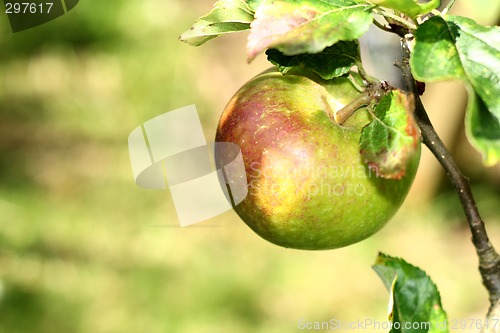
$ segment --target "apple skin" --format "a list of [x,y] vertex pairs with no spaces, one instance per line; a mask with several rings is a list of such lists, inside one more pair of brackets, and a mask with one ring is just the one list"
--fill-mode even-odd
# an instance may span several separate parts
[[[333,121],[333,113],[354,99],[359,93],[345,77],[325,81],[313,75],[291,74],[284,75],[272,69],[257,76],[248,82],[234,95],[221,115],[216,134],[216,142],[230,142],[240,146],[246,172],[248,193],[244,200],[233,208],[243,221],[261,237],[277,245],[289,248],[315,250],[339,248],[361,241],[381,229],[399,209],[411,186],[418,166],[420,155],[420,142],[417,151],[408,163],[406,174],[402,179],[394,180],[377,177],[376,170],[368,168],[362,160],[359,143],[361,130],[370,120],[370,113],[365,109],[360,109],[343,124],[339,125]],[[224,150],[215,150],[215,159],[218,167],[225,164]]]

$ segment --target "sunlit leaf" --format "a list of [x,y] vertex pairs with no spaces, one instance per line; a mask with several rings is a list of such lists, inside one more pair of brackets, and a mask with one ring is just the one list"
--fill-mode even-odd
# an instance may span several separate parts
[[268,48],[274,48],[288,56],[304,53],[317,53],[341,40],[346,41],[351,41],[358,38],[367,31],[373,19],[371,11],[372,5],[348,0],[330,0],[314,1],[310,0],[294,1],[276,1],[260,3],[255,14],[255,19],[252,23],[247,47],[248,61],[254,59],[256,55]]
[[500,27],[484,27],[467,18],[452,16],[444,18],[440,17],[433,17],[422,24],[416,31],[416,41],[411,60],[412,71],[417,80],[425,82],[448,80],[462,80],[469,88],[469,102],[467,116],[467,131],[471,142],[483,155],[483,160],[486,165],[492,165],[500,161],[500,101]]
[[242,0],[221,0],[216,3],[212,11],[206,15],[198,19],[191,28],[183,33],[179,39],[182,41],[195,46],[201,45],[207,41],[216,37],[222,34],[236,32],[250,29],[250,24],[254,18],[252,9]]
[[481,97],[476,94],[473,89],[469,89],[469,99],[465,121],[466,127],[466,133],[469,140],[476,149],[483,152],[484,162],[487,165],[493,165],[499,161],[500,161],[500,123],[498,119],[494,117],[492,113],[488,109]]
[[430,0],[432,1],[422,3],[417,0],[369,0],[373,3],[387,8],[393,9],[414,18],[420,15],[428,13],[434,9],[438,8],[440,4],[440,0]]
[[245,0],[245,1],[250,8],[255,12],[259,6],[265,2],[273,1],[271,0]]

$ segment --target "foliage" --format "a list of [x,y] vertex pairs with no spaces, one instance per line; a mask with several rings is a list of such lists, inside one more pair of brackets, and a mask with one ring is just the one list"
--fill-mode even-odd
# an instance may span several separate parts
[[416,31],[416,43],[411,62],[414,74],[417,79],[426,82],[451,79],[460,80],[468,86],[470,100],[467,117],[467,132],[473,145],[484,154],[485,164],[492,165],[500,161],[500,93],[500,27],[489,28],[478,25],[471,19],[455,16],[435,16],[424,22]]
[[[384,254],[380,253],[373,268],[379,276],[391,295],[389,311],[389,316],[393,322],[393,327],[389,333],[413,333],[425,331],[431,333],[444,333],[448,332],[447,326],[447,317],[442,307],[439,292],[436,286],[427,275],[424,271],[407,263],[403,260],[398,258],[393,258]],[[421,323],[426,323],[430,327],[421,327]]]
[[385,95],[382,99],[376,106],[373,112],[373,121],[364,128],[360,142],[361,153],[366,163],[379,172],[383,177],[393,179],[399,179],[406,173],[404,167],[409,159],[415,154],[418,149],[419,144],[418,127],[411,113],[406,112],[411,104],[411,98],[397,90],[394,90]]
[[[407,38],[414,37],[411,59],[411,70],[416,79],[425,82],[454,79],[462,81],[468,88],[469,98],[466,120],[466,129],[470,141],[483,155],[485,165],[494,165],[500,161],[500,28],[482,26],[467,18],[447,14],[454,1],[442,12],[438,11],[440,0],[434,0],[423,3],[416,0],[297,0],[257,1],[225,0],[217,3],[214,11],[196,22],[194,28],[181,36],[181,40],[196,46],[215,36],[213,27],[224,24],[224,33],[250,29],[247,47],[248,62],[252,61],[257,55],[265,50],[269,60],[284,74],[297,67],[315,72],[325,79],[341,76],[350,76],[352,67],[356,67],[365,81],[365,93],[375,81],[366,74],[360,61],[357,41],[367,30],[372,23],[385,30],[389,30]],[[367,164],[376,167],[381,177],[400,179],[405,172],[401,165],[418,150],[418,132],[412,112],[415,107],[415,100],[396,89],[384,94],[376,107],[370,106],[373,121],[363,129],[360,145],[361,152]],[[391,332],[447,332],[446,328],[434,326],[424,329],[404,329],[402,324],[413,321],[433,322],[446,320],[437,289],[424,272],[400,260],[380,255],[374,268],[391,292],[391,318],[394,323],[401,323],[399,327],[394,326]],[[240,13],[245,12],[243,25],[233,25]],[[375,14],[382,16],[385,22],[375,20]]]
[[320,75],[323,79],[327,80],[347,74],[353,66],[361,62],[358,43],[355,41],[340,41],[326,48],[322,52],[315,54],[300,54],[292,56],[288,56],[276,49],[268,49],[266,53],[270,62],[277,66],[280,71],[285,74],[291,69],[298,67],[304,67]]
[[[492,165],[500,162],[500,113],[499,109],[500,69],[500,28],[480,26],[470,19],[448,15],[435,10],[441,3],[434,0],[423,4],[410,0],[379,0],[375,1],[357,0],[332,0],[318,1],[298,0],[260,1],[224,0],[217,3],[213,11],[196,22],[194,26],[180,37],[182,41],[198,46],[219,34],[250,29],[247,51],[249,62],[259,53],[267,49],[269,60],[285,73],[295,66],[305,67],[317,72],[325,79],[345,75],[352,65],[360,65],[353,47],[356,40],[363,35],[374,20],[374,14],[382,15],[388,24],[397,25],[414,32],[416,39],[411,60],[413,72],[416,78],[423,82],[452,79],[462,80],[468,86],[470,94],[469,105],[466,117],[467,133],[473,145],[483,154],[485,164]],[[324,61],[325,67],[317,65]],[[400,118],[408,118],[403,113]],[[223,30],[218,34],[217,29]]]
[[[385,318],[383,287],[367,268],[379,248],[416,260],[438,279],[443,299],[451,318],[472,318],[486,307],[476,296],[482,293],[475,270],[462,268],[474,266],[477,260],[464,242],[469,236],[462,226],[461,208],[450,189],[434,200],[435,204],[401,212],[392,223],[405,228],[391,228],[359,245],[335,252],[307,253],[286,250],[260,242],[242,227],[234,224],[234,216],[230,213],[194,228],[178,229],[168,193],[144,191],[134,186],[127,156],[126,137],[134,127],[159,113],[196,102],[206,130],[213,124],[215,112],[245,75],[235,60],[232,44],[218,44],[217,51],[202,52],[175,42],[177,34],[190,23],[194,11],[199,10],[192,2],[154,0],[141,2],[120,1],[83,1],[70,13],[45,25],[16,34],[9,32],[6,16],[0,25],[0,219],[0,332],[150,333],[221,332],[256,333],[295,332],[299,317],[309,320],[354,319],[367,315],[382,322]],[[498,189],[480,168],[477,172],[475,191],[483,217],[491,222],[493,241],[499,238]],[[484,15],[494,11],[482,0],[471,0]],[[262,0],[248,0],[252,13]],[[226,74],[234,70],[238,79]]]

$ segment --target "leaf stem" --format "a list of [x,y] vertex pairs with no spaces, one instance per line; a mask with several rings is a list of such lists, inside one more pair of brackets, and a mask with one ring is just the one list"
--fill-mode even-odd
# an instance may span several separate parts
[[391,28],[386,26],[375,19],[373,21],[374,25],[381,29],[381,30],[392,33],[394,31]]
[[402,37],[403,56],[402,61],[398,65],[402,71],[404,80],[410,92],[414,97],[415,101],[415,116],[420,129],[423,142],[429,149],[437,159],[446,172],[449,179],[456,191],[466,216],[472,235],[472,241],[479,258],[479,270],[482,277],[483,283],[487,290],[489,295],[490,307],[489,314],[492,313],[493,308],[500,300],[500,257],[490,242],[484,223],[477,208],[468,180],[462,173],[454,159],[445,146],[436,132],[428,116],[419,96],[415,80],[411,72],[411,67],[409,61],[411,52],[409,47],[410,37]]
[[381,10],[377,10],[376,13],[399,23],[403,25],[405,27],[411,30],[415,30],[418,28],[417,27],[414,23],[407,20],[403,18],[389,12]]
[[450,0],[447,5],[443,10],[441,13],[441,15],[446,15],[453,6],[456,0]]
[[375,80],[368,75],[361,62],[358,61],[356,64],[357,70],[358,68],[358,73],[359,73],[363,80],[369,84],[373,84],[376,83],[376,80]]
[[363,92],[365,91],[365,88],[357,83],[355,79],[352,75],[351,73],[347,78],[349,78],[348,79],[354,87],[357,90],[362,93]]

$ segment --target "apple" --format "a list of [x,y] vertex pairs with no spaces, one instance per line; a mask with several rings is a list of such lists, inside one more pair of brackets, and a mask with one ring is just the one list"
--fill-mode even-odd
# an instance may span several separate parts
[[[248,192],[246,196],[234,209],[244,222],[261,237],[275,244],[289,248],[316,250],[338,248],[358,242],[370,236],[382,228],[399,209],[411,186],[418,166],[420,151],[411,158],[406,168],[406,174],[399,180],[379,178],[376,171],[365,164],[362,159],[359,145],[361,130],[370,120],[370,113],[364,108],[357,110],[342,126],[334,121],[334,113],[356,98],[360,94],[346,77],[325,81],[311,74],[297,73],[284,75],[272,69],[260,74],[248,82],[234,95],[221,115],[216,134],[216,142],[228,142],[236,144],[240,147],[245,167]],[[228,159],[223,149],[216,150],[215,159],[218,167],[224,165]]]

